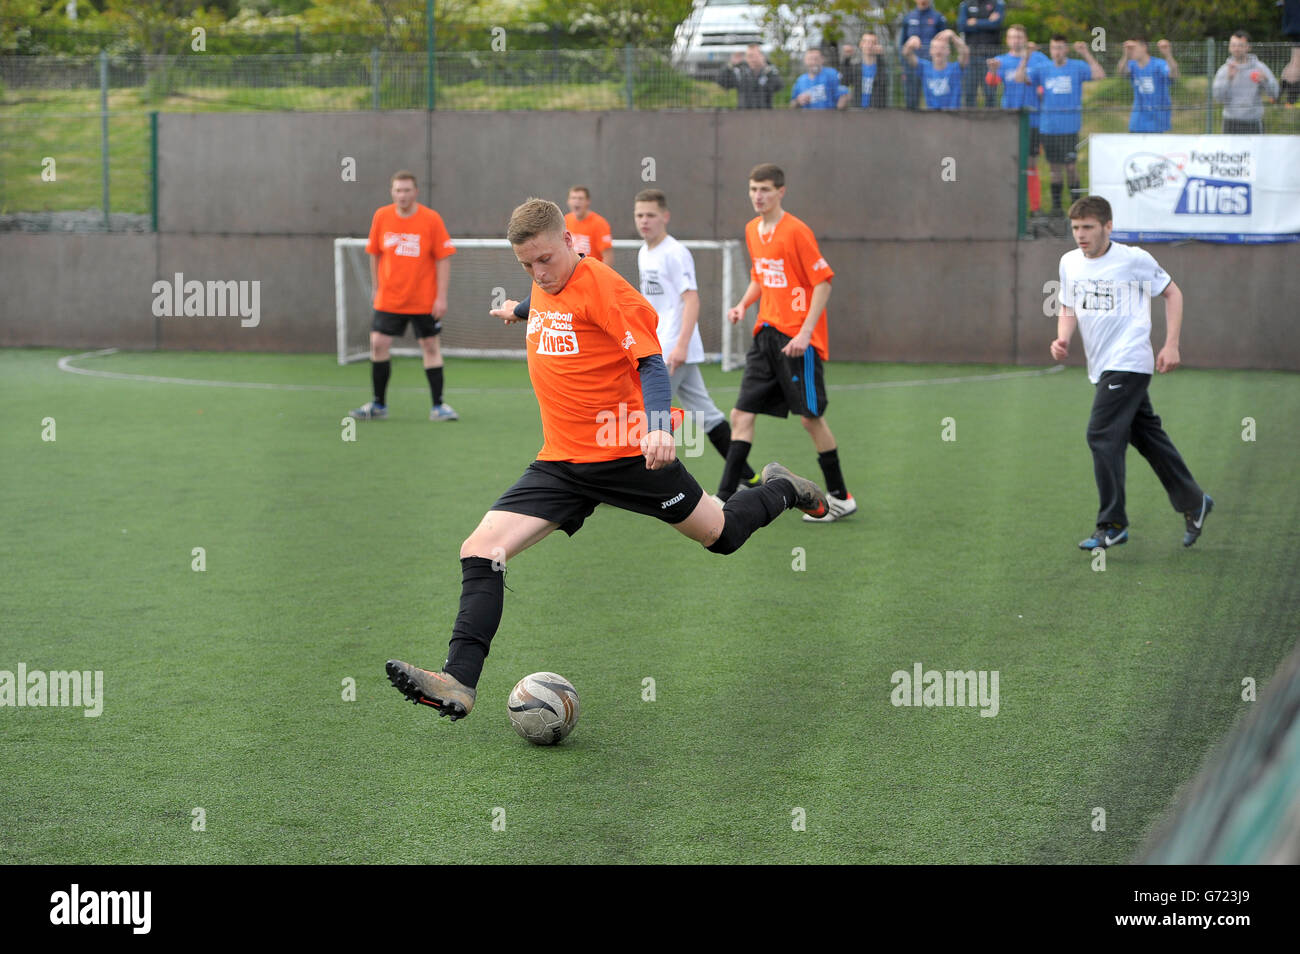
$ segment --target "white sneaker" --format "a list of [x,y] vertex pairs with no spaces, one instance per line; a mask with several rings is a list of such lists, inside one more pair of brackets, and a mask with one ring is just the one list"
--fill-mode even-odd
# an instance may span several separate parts
[[821,517],[814,517],[808,514],[803,514],[803,520],[807,522],[817,522],[826,523],[835,521],[856,512],[857,508],[856,500],[850,493],[844,500],[827,492],[826,499],[829,510],[827,514]]
[[455,421],[459,419],[458,415],[450,405],[444,403],[432,408],[429,415],[430,421]]

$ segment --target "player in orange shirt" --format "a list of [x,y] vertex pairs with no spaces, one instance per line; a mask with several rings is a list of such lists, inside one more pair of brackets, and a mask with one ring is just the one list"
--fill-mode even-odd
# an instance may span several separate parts
[[833,272],[821,254],[812,231],[805,223],[781,208],[785,190],[783,170],[771,163],[757,165],[749,174],[749,197],[758,216],[746,225],[746,243],[752,261],[751,280],[740,301],[727,314],[729,322],[738,323],[751,303],[760,302],[753,342],[747,356],[738,398],[731,414],[732,441],[718,494],[724,498],[734,492],[740,477],[739,468],[751,449],[757,413],[784,418],[791,411],[800,415],[802,424],[812,438],[825,479],[829,512],[823,516],[805,515],[805,520],[828,523],[853,513],[858,505],[846,487],[839,463],[836,440],[824,418],[827,403],[822,362],[829,358],[826,307],[830,294]]
[[518,481],[496,501],[461,547],[462,592],[444,669],[431,672],[394,659],[385,664],[390,681],[411,701],[431,706],[455,720],[471,711],[482,666],[502,617],[505,564],[559,528],[572,536],[600,503],[658,518],[717,554],[732,554],[756,531],[793,506],[812,514],[826,513],[825,497],[815,484],[772,462],[763,469],[763,484],[738,491],[723,508],[703,490],[677,458],[670,422],[670,380],[656,335],[657,313],[643,296],[609,267],[577,252],[558,205],[545,199],[530,199],[514,210],[507,231],[514,253],[533,281],[529,306],[510,300],[491,312],[508,323],[526,319],[528,368],[540,409],[544,442],[537,458]]
[[614,253],[611,227],[606,219],[590,210],[590,191],[586,185],[575,185],[570,190],[567,201],[570,211],[565,217],[565,226],[573,235],[575,249],[578,253],[588,255],[612,267],[614,263]]
[[439,421],[458,420],[458,414],[443,401],[444,372],[438,337],[446,310],[451,257],[456,251],[439,213],[419,203],[415,175],[402,169],[390,178],[393,203],[377,210],[372,218],[368,246],[372,286],[375,290],[371,343],[373,400],[349,413],[359,419],[382,419],[387,417],[386,392],[391,370],[391,345],[393,337],[403,335],[408,322],[412,323],[423,353],[423,364],[433,400],[429,420]]

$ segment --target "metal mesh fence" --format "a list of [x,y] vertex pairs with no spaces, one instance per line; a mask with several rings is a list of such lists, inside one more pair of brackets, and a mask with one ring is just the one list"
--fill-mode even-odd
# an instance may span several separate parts
[[[40,216],[87,212],[69,227],[108,227],[112,215],[143,216],[150,214],[149,111],[347,110],[428,109],[431,86],[437,110],[576,110],[734,108],[738,93],[680,68],[661,50],[582,49],[438,53],[431,85],[426,54],[393,52],[230,55],[209,53],[165,55],[0,56],[0,227],[50,227]],[[1212,77],[1228,57],[1226,40],[1176,42],[1171,53],[1180,73],[1169,90],[1172,133],[1220,132],[1224,107],[1212,96]],[[1130,81],[1117,73],[1119,49],[1096,53],[1107,78],[1085,84],[1080,144],[1092,133],[1127,131],[1134,93]],[[1263,98],[1263,132],[1300,134],[1299,84],[1282,88],[1276,102]],[[1300,80],[1300,56],[1286,43],[1257,43],[1252,51],[1279,81],[1289,66]],[[886,46],[880,67],[890,78],[889,106],[904,108],[906,81],[895,47]],[[796,73],[784,62],[784,86],[775,99],[775,108],[787,108]],[[847,122],[866,120],[865,110],[850,108],[842,118]],[[975,61],[968,67],[983,84],[986,65]],[[101,112],[106,105],[109,119],[105,151]],[[141,227],[137,219],[122,219],[119,227]],[[56,161],[53,180],[46,158]]]

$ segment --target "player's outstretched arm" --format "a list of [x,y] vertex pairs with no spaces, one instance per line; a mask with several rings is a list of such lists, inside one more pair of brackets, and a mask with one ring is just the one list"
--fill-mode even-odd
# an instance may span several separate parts
[[1077,317],[1072,308],[1062,306],[1058,315],[1058,325],[1057,336],[1050,346],[1050,353],[1054,360],[1061,361],[1068,357],[1069,351],[1069,344],[1075,332],[1077,325]]
[[657,470],[669,465],[677,458],[671,427],[671,384],[667,368],[661,354],[656,353],[641,358],[638,366],[643,402],[647,418],[647,432],[640,442],[647,469]]
[[447,311],[450,269],[450,255],[437,260],[435,265],[437,286],[437,292],[431,315],[436,319],[440,319],[444,317]]
[[677,341],[672,351],[666,358],[667,369],[670,376],[676,372],[677,368],[686,363],[691,340],[698,323],[698,316],[700,304],[698,290],[688,289],[682,293],[681,325]]
[[809,302],[808,311],[798,334],[783,346],[782,352],[789,357],[800,358],[810,345],[812,333],[829,299],[831,291],[831,281],[823,281],[814,286]]
[[494,317],[501,319],[504,323],[509,324],[526,319],[526,311],[524,316],[517,315],[516,309],[522,303],[507,298],[500,307],[491,309],[490,314]]
[[1171,280],[1161,296],[1166,299],[1166,343],[1157,356],[1156,367],[1159,373],[1167,373],[1177,368],[1180,364],[1179,346],[1183,314],[1183,295],[1177,285]]
[[727,318],[730,323],[735,324],[742,320],[745,310],[760,298],[761,288],[755,280],[751,279],[740,301],[728,311]]

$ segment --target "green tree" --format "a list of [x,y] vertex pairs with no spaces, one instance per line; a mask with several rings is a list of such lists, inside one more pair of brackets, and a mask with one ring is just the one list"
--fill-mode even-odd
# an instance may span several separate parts
[[599,37],[602,45],[615,48],[626,46],[645,48],[666,49],[671,45],[675,27],[689,16],[692,6],[691,0],[536,0],[529,8],[529,18],[552,24],[567,24],[571,33],[586,32]]

